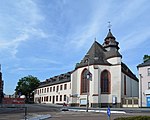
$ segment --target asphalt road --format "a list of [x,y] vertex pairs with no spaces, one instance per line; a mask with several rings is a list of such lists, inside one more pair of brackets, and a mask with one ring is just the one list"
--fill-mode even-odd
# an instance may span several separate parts
[[[62,106],[50,105],[44,105],[32,104],[28,104],[27,106],[26,104],[27,110],[27,117],[33,117],[37,115],[43,115],[50,114],[52,117],[46,120],[107,120],[107,114],[105,113],[84,112],[79,112],[65,111],[61,111]],[[0,108],[0,120],[20,120],[25,118],[25,109],[23,108]],[[114,118],[121,117],[133,116],[144,115],[150,116],[150,110],[148,109],[142,109],[124,108],[124,110],[128,113],[124,114],[116,113],[111,114],[110,120],[113,120]],[[119,109],[114,109],[117,110],[121,110]]]

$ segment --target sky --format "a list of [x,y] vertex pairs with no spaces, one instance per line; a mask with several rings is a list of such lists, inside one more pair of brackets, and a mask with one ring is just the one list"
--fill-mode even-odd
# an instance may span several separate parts
[[122,55],[122,61],[129,67],[132,72],[136,75],[138,74],[137,65],[143,62],[143,56],[146,54],[150,55],[150,17],[149,13],[150,9],[150,4],[149,0],[126,0],[122,1],[118,0],[0,0],[0,63],[2,67],[1,70],[3,75],[4,85],[4,93],[8,95],[13,94],[16,87],[18,80],[26,76],[31,75],[37,77],[41,81],[54,76],[74,70],[76,63],[80,62],[81,60],[90,48],[93,43],[95,39],[101,44],[103,43],[106,36],[108,32],[108,22],[110,21],[112,26],[111,29],[112,33],[116,38],[119,43],[120,50],[119,51]]

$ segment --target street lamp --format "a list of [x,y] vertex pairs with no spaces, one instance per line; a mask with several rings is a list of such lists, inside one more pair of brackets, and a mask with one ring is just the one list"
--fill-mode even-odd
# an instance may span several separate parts
[[141,97],[140,102],[140,107],[142,107],[142,78],[143,78],[142,74],[138,74],[140,75],[140,99]]
[[89,88],[89,84],[88,84],[90,79],[90,75],[89,66],[89,54],[86,54],[88,65],[88,72],[86,74],[87,85],[86,83],[87,87],[87,101],[86,108],[86,112],[88,112],[89,102],[89,91],[88,93]]
[[[86,57],[87,58],[88,68],[87,77],[86,75],[87,81],[88,79],[87,84],[87,99],[86,112],[88,112],[89,102],[89,89],[88,89],[90,84],[88,84],[89,82],[88,81],[93,80],[91,79],[92,75],[90,72],[89,67],[90,62],[89,61],[90,59],[89,54],[86,54],[85,58]],[[94,57],[94,60],[98,60],[99,58],[98,57]],[[100,91],[102,90],[98,90],[98,93],[100,94]],[[98,97],[98,103],[100,101]],[[99,87],[98,89],[100,89]],[[99,71],[99,68],[98,69]],[[100,84],[99,83],[99,85],[100,85]],[[99,96],[100,96],[100,95],[99,95]]]

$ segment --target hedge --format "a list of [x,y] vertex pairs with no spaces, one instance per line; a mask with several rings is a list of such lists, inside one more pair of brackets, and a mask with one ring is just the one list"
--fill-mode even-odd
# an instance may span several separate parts
[[150,116],[135,116],[131,117],[122,117],[114,119],[115,120],[150,120]]

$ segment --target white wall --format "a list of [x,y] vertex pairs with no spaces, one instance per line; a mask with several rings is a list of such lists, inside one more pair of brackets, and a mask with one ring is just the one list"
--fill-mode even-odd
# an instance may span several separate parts
[[[63,104],[64,102],[68,103],[66,102],[70,102],[71,87],[71,82],[67,82],[63,83],[55,85],[48,86],[36,89],[36,91],[40,90],[41,88],[41,94],[39,91],[39,95],[37,91],[34,97],[35,97],[35,102],[38,103],[38,100],[40,97],[43,98],[43,102],[41,99],[41,103],[53,103],[53,96],[55,96],[54,104]],[[44,97],[47,97],[48,95],[48,101],[44,101]],[[67,84],[67,88],[68,89],[64,90],[64,85]],[[66,101],[64,101],[64,95],[68,96],[67,97]],[[60,95],[62,95],[62,101],[60,101]],[[61,91],[60,88],[61,84],[63,89]],[[59,86],[59,90],[57,92],[57,86]],[[52,87],[52,91],[50,93],[50,87]],[[58,96],[58,101],[56,101],[56,96]],[[53,87],[55,86],[55,91],[53,91]],[[49,88],[49,92],[47,92],[47,88]],[[50,99],[50,95],[51,97],[51,102]],[[46,87],[46,91],[45,93],[45,89]],[[43,88],[43,93],[42,91]]]
[[108,62],[114,65],[115,64],[121,64],[121,57],[115,57],[107,59]]
[[[141,94],[142,96],[142,107],[147,107],[146,97],[150,94],[150,91],[149,94],[145,94],[147,93],[148,90],[149,92],[148,87],[148,82],[150,82],[150,76],[148,76],[148,74],[147,69],[150,68],[150,66],[147,66],[143,67],[139,67],[139,106],[141,106]],[[141,73],[141,78],[140,76]],[[141,87],[142,85],[142,89]]]
[[[112,103],[112,96],[116,96],[119,103],[121,102],[121,65],[108,66],[100,65],[91,65],[89,68],[90,72],[92,73],[92,81],[90,81],[90,86],[89,99],[89,103],[98,103],[99,100],[102,103]],[[84,68],[79,68],[75,71],[72,74],[72,94],[79,94],[78,102],[80,102],[80,99],[86,99],[87,96],[85,95],[81,95],[80,92],[81,79],[81,75],[82,71],[86,68],[88,69],[87,67],[82,67]],[[111,94],[99,94],[100,90],[100,81],[101,72],[104,70],[108,70],[111,74]]]

